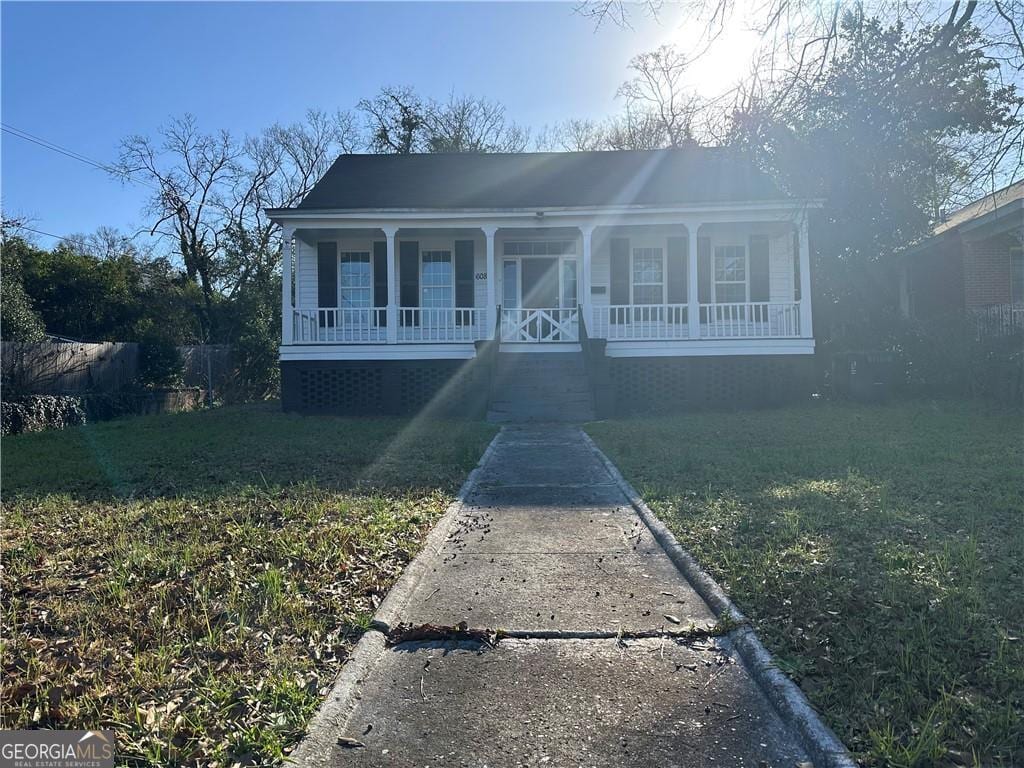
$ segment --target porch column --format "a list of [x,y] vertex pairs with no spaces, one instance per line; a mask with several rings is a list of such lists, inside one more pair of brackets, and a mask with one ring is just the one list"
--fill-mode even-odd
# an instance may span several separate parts
[[687,298],[688,310],[688,338],[693,339],[700,339],[700,334],[699,279],[698,254],[698,232],[700,224],[696,222],[687,222],[688,238],[688,278],[687,282],[688,294]]
[[594,225],[580,226],[582,237],[582,291],[577,300],[579,304],[581,299],[584,307],[584,320],[588,334],[593,332],[593,314],[591,289],[592,251],[592,237]]
[[496,312],[496,280],[495,247],[494,238],[498,227],[486,226],[481,228],[485,236],[486,241],[485,258],[486,290],[486,311],[485,315],[486,331],[486,338],[493,338],[494,329],[497,321]]
[[293,330],[294,312],[292,278],[293,271],[292,262],[294,255],[294,228],[288,227],[282,227],[282,345],[294,344],[294,334]]
[[799,225],[800,291],[800,335],[804,338],[813,338],[810,269],[808,225],[808,217],[806,211],[801,217]]
[[395,239],[398,228],[392,226],[382,227],[386,240],[387,289],[386,326],[386,341],[390,344],[397,344],[398,316],[396,299],[398,290],[396,274]]

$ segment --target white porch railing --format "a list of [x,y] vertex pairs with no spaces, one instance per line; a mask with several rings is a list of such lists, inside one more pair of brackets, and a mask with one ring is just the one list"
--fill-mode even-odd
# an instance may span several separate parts
[[439,342],[468,342],[488,338],[487,313],[486,308],[413,308],[401,307],[397,310],[399,320],[397,334],[398,342],[420,343]]
[[293,335],[295,343],[382,343],[386,341],[386,308],[315,308],[315,309],[294,309]]
[[668,340],[689,338],[687,304],[666,304],[664,305],[618,305],[593,307],[593,330],[588,330],[591,336],[613,340]]
[[758,302],[754,303],[730,303],[700,304],[701,337],[709,338],[791,338],[800,336],[800,302],[781,302],[775,303]]
[[[369,308],[322,308],[294,310],[293,334],[295,344],[356,344],[387,343],[387,309],[383,307]],[[486,308],[398,308],[397,342],[412,343],[447,342],[469,342],[489,337]]]
[[501,340],[507,342],[525,342],[529,343],[552,342],[575,342],[579,340],[578,315],[578,308],[519,308],[501,310]]
[[[712,339],[777,338],[800,338],[800,302],[699,304],[700,337]],[[318,308],[293,310],[293,328],[294,344],[382,344],[388,342],[387,309],[383,307],[367,308]],[[590,337],[612,340],[684,340],[689,338],[688,306],[684,304],[593,306],[593,330],[588,329]],[[467,343],[489,338],[491,329],[486,308],[443,308],[401,307],[396,309],[397,321],[393,338],[398,343]],[[579,310],[575,308],[520,308],[501,310],[501,341],[533,343],[579,341]],[[999,326],[1021,327],[1023,309],[999,314]]]

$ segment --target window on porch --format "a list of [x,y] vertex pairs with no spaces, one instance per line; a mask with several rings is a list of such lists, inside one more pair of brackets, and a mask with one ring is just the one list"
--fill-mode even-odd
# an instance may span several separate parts
[[745,247],[741,245],[728,245],[715,247],[714,282],[714,303],[742,303],[747,301],[747,260]]
[[451,252],[447,250],[424,250],[422,254],[421,283],[422,298],[421,303],[422,308],[442,308],[454,306],[454,275]]
[[369,252],[350,252],[341,252],[340,257],[339,279],[340,287],[340,307],[345,308],[364,308],[372,306],[372,276]]
[[633,304],[643,305],[661,304],[663,300],[664,284],[664,271],[663,250],[658,247],[633,248],[632,277]]

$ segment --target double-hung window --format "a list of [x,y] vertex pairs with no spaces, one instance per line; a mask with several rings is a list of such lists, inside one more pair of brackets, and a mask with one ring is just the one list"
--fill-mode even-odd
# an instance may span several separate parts
[[424,250],[422,254],[421,295],[421,306],[425,308],[445,308],[454,306],[454,272],[452,262],[452,254],[450,250]]
[[743,303],[747,301],[747,259],[745,246],[740,245],[716,246],[714,256],[714,302],[719,303]]
[[370,257],[369,252],[349,251],[340,253],[339,258],[340,265],[339,272],[340,298],[339,307],[344,308],[367,308],[372,306],[372,277]]
[[662,248],[656,247],[633,248],[632,272],[633,284],[633,304],[643,305],[661,304],[663,300],[664,282],[664,261]]

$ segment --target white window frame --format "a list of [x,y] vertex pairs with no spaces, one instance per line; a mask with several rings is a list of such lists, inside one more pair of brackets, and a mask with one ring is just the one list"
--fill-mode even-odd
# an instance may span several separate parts
[[[419,307],[425,309],[455,308],[455,276],[454,253],[454,242],[450,245],[433,245],[426,247],[421,246],[419,253]],[[424,271],[425,255],[429,253],[447,253],[450,268],[448,285],[436,284],[426,285]],[[425,302],[425,290],[429,288],[448,288],[450,292],[450,303],[441,306],[434,305],[428,306]]]
[[[523,301],[522,292],[522,258],[551,258],[556,260],[558,279],[558,302],[561,309],[579,308],[580,285],[581,273],[578,239],[571,237],[510,237],[501,241],[501,284],[500,297],[503,303],[503,308],[515,309],[522,308]],[[511,243],[523,243],[548,242],[571,243],[571,249],[558,254],[506,254],[506,248]],[[567,260],[576,261],[576,306],[571,308],[561,306],[565,298],[564,285],[564,265]],[[505,290],[505,278],[504,271],[505,263],[510,261],[515,262],[516,278],[516,307],[508,307],[504,304]]]
[[[337,275],[338,289],[338,307],[342,309],[368,309],[373,308],[374,296],[374,281],[372,249],[368,251],[360,247],[351,247],[343,249],[339,242]],[[343,285],[342,267],[347,257],[366,256],[366,261],[368,268],[369,281],[367,286],[347,286]],[[362,305],[346,304],[344,298],[346,290],[368,291],[368,304]]]
[[[750,283],[749,250],[745,244],[733,242],[712,243],[711,279],[712,302],[730,304],[750,302]],[[717,261],[719,249],[739,249],[743,252],[744,280],[726,280],[718,281],[717,276]],[[744,285],[744,297],[742,301],[735,301],[719,302],[718,297],[718,285]]]
[[[560,282],[559,289],[559,298],[560,308],[565,309],[575,309],[579,307],[579,284],[580,266],[576,256],[562,255],[559,259]],[[572,306],[568,306],[566,299],[566,291],[567,287],[574,283],[574,297]],[[573,266],[575,281],[568,281],[565,274],[567,266],[570,262]]]
[[[666,304],[666,262],[667,240],[664,245],[660,244],[652,245],[636,245],[630,244],[630,306],[657,306]],[[661,264],[661,281],[657,283],[639,283],[635,281],[635,262],[639,251],[658,251]],[[659,301],[647,304],[638,304],[636,300],[635,287],[651,287],[656,285],[660,287]],[[652,254],[641,254],[642,259]]]

